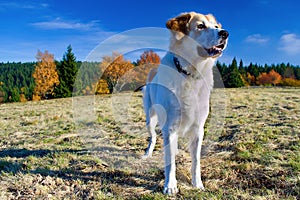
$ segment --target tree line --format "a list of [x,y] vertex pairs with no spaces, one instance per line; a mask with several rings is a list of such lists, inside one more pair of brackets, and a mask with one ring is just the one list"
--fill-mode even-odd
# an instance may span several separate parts
[[261,65],[251,63],[248,65],[244,65],[242,60],[238,63],[235,57],[231,64],[227,65],[223,63],[217,62],[214,70],[215,74],[215,85],[220,87],[224,85],[227,88],[231,88],[247,86],[283,86],[300,87],[300,67],[286,63],[288,64],[283,63],[275,65],[276,64],[268,65],[269,64]]
[[31,99],[32,97],[33,91],[35,87],[35,83],[33,78],[32,75],[35,68],[35,63],[32,62],[28,63],[22,63],[18,62],[20,63],[0,63],[0,102],[16,102],[27,99]]
[[[64,98],[79,95],[108,94],[116,91],[133,90],[142,85],[146,82],[147,75],[150,69],[156,67],[160,64],[160,56],[151,50],[147,50],[141,54],[140,58],[134,62],[125,59],[124,55],[114,52],[110,55],[104,56],[101,62],[85,62],[77,61],[72,49],[71,45],[69,45],[61,61],[56,61],[52,53],[38,51],[36,56],[37,62],[19,63],[0,63],[0,102],[22,102],[30,100],[36,100],[58,98]],[[231,88],[247,86],[287,86],[300,87],[300,67],[289,64],[284,64],[260,65],[251,63],[248,65],[244,65],[242,59],[238,63],[235,57],[230,64],[217,62],[214,68],[215,87],[224,87]]]

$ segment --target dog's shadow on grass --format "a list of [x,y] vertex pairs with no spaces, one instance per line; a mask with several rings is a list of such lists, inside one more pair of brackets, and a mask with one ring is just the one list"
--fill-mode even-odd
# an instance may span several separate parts
[[[0,171],[1,172],[15,173],[20,172],[24,173],[27,171],[26,166],[23,161],[22,159],[24,159],[30,156],[33,156],[37,158],[42,158],[50,154],[57,152],[65,152],[76,153],[80,153],[79,151],[75,150],[62,150],[62,151],[43,149],[34,150],[30,150],[23,148],[21,149],[4,149],[0,151]],[[1,159],[2,158],[11,158],[15,161],[8,161],[4,159]]]
[[[142,187],[148,190],[157,191],[162,189],[158,184],[157,180],[162,180],[164,176],[162,170],[158,170],[154,173],[148,174],[134,170],[130,171],[130,172],[119,169],[112,169],[108,166],[97,167],[92,170],[86,171],[82,170],[81,166],[75,166],[75,167],[70,164],[69,167],[62,168],[58,170],[53,170],[46,167],[40,166],[34,169],[28,169],[27,163],[23,160],[30,156],[32,156],[41,159],[55,153],[70,153],[78,155],[88,155],[90,151],[88,150],[74,150],[70,149],[64,150],[53,150],[41,149],[37,150],[19,149],[7,149],[0,151],[0,175],[2,172],[16,174],[27,174],[40,175],[44,177],[49,176],[55,178],[60,178],[66,181],[79,180],[86,183],[93,181],[104,183],[108,185],[113,184],[130,187]],[[82,162],[86,162],[86,160],[79,158],[76,162],[80,163]],[[95,163],[87,163],[91,166],[88,167],[94,167]],[[2,158],[14,158],[12,159],[1,159]]]
[[19,149],[5,149],[0,151],[0,158],[6,157],[17,158],[24,158],[29,156],[42,157],[47,155],[54,151],[50,150],[46,150],[40,149],[42,150],[37,150]]

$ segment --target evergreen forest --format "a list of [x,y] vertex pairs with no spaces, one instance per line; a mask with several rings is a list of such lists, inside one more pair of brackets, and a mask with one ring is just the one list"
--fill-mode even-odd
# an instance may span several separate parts
[[[0,102],[21,102],[33,100],[70,97],[75,95],[104,94],[112,93],[115,87],[123,81],[127,90],[133,90],[144,84],[149,70],[160,63],[160,58],[156,53],[150,50],[143,53],[139,60],[133,62],[124,59],[123,55],[116,53],[104,57],[102,63],[96,62],[85,62],[77,61],[70,44],[61,61],[54,60],[54,56],[48,52],[38,52],[36,62],[27,62],[25,63],[17,62],[0,63]],[[287,63],[261,65],[252,63],[245,65],[242,60],[237,61],[235,57],[230,64],[217,62],[214,68],[215,87],[223,87],[230,88],[256,86],[279,86],[300,87],[300,67]],[[131,75],[126,74],[128,71],[132,71]]]

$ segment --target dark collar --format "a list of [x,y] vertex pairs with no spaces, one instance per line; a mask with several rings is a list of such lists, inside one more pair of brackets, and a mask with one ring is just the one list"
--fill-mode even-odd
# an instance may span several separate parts
[[188,72],[184,69],[182,67],[177,57],[173,56],[173,61],[179,73],[182,73],[188,76],[192,74]]

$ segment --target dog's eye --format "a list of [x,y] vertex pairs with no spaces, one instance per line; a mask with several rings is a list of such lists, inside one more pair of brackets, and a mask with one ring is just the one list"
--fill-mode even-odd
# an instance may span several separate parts
[[206,28],[205,24],[200,24],[196,27],[199,29],[205,29]]
[[218,29],[220,27],[216,26],[214,27]]

